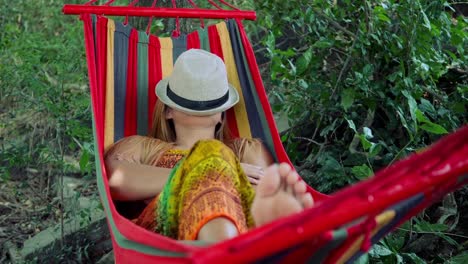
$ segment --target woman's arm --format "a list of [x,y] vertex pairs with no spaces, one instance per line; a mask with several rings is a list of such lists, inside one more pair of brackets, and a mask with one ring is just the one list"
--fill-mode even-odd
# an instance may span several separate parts
[[249,141],[245,143],[246,145],[242,154],[240,158],[240,162],[249,164],[263,168],[263,169],[273,164],[273,159],[270,153],[261,141],[257,140]]
[[251,184],[255,187],[264,175],[264,169],[273,163],[273,159],[270,153],[266,148],[261,141],[257,140],[245,140],[241,145],[240,151],[238,153],[242,168],[248,177]]
[[125,201],[134,200],[141,200],[154,197],[161,192],[168,179],[171,169],[163,168],[140,164],[131,163],[127,161],[121,161],[114,160],[106,162],[108,172],[110,176],[109,179],[109,183],[112,199]]
[[150,138],[139,136],[133,136],[124,139],[116,143],[107,151],[105,159],[106,166],[109,179],[109,185],[111,193],[113,199],[122,201],[141,200],[154,197],[161,192],[165,185],[172,169],[151,166],[142,163],[147,158],[144,150],[145,148],[144,144],[158,144],[158,141]]

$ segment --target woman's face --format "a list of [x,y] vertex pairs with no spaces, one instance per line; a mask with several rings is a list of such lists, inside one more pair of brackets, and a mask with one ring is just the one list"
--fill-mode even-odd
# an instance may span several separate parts
[[206,116],[198,116],[190,115],[180,111],[168,107],[166,111],[166,119],[173,119],[174,125],[178,126],[178,125],[190,128],[211,128],[209,127],[215,128],[217,124],[221,122],[222,118],[222,113],[217,113],[212,115]]

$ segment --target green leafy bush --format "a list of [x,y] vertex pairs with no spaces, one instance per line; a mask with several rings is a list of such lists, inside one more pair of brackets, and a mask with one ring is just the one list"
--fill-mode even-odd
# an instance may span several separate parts
[[[453,16],[452,2],[440,0],[432,1],[397,1],[391,0],[369,1],[322,1],[280,1],[255,1],[259,19],[255,24],[248,24],[254,42],[258,60],[261,66],[274,111],[282,114],[280,120],[287,119],[288,127],[281,135],[289,155],[299,172],[310,185],[321,192],[331,193],[345,186],[370,177],[376,171],[411,153],[422,149],[444,135],[467,123],[468,97],[468,73],[466,48],[468,43],[467,18]],[[462,216],[467,204],[463,198],[465,188],[451,207],[443,203],[436,208],[444,213],[437,214],[431,209],[386,238],[356,263],[463,263],[466,259],[466,231]]]
[[3,5],[0,15],[2,30],[0,38],[0,59],[1,63],[0,70],[0,132],[2,138],[0,160],[0,167],[7,176],[12,173],[24,178],[25,169],[39,170],[42,176],[52,170],[60,171],[63,166],[63,155],[75,157],[85,153],[79,142],[92,142],[91,133],[91,121],[84,52],[82,36],[82,26],[76,17],[64,17],[60,12],[63,3],[59,1],[43,1],[24,2]]
[[264,59],[269,66],[266,80],[276,113],[282,111],[288,118],[290,128],[282,135],[290,156],[308,182],[320,191],[329,193],[343,186],[370,176],[372,172],[426,146],[445,134],[458,128],[467,121],[467,57],[466,48],[468,40],[467,21],[464,17],[452,18],[450,2],[444,1],[328,1],[261,1],[255,2],[259,16],[258,27],[251,37],[260,39],[266,47],[264,51],[258,50],[260,60]]

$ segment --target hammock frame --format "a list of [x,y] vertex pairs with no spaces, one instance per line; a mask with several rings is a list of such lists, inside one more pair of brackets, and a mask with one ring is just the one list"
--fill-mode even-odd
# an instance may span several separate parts
[[218,10],[199,8],[190,0],[189,1],[193,8],[177,8],[175,5],[175,1],[172,1],[173,7],[169,8],[156,7],[154,2],[152,7],[137,7],[133,6],[139,1],[133,1],[127,6],[113,6],[109,5],[114,1],[109,1],[102,5],[91,5],[98,0],[92,0],[84,4],[65,4],[63,7],[62,12],[67,15],[91,14],[100,15],[123,16],[153,17],[176,18],[194,18],[217,19],[239,19],[256,20],[256,12],[251,10],[241,10],[228,3],[223,0],[219,0],[222,4],[234,10],[225,10],[219,5],[210,0],[208,2]]

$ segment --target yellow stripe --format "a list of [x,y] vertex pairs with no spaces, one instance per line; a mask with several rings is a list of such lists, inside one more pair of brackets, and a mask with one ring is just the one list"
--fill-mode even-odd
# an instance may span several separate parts
[[159,38],[161,49],[160,53],[161,55],[162,79],[167,77],[172,73],[173,67],[173,46],[172,39],[168,37],[164,37],[166,38]]
[[240,98],[239,103],[234,106],[234,110],[235,114],[240,137],[248,138],[252,138],[250,126],[245,103],[241,87],[232,49],[231,42],[225,21],[220,23],[216,24],[217,30],[220,37],[221,44],[223,53],[224,61],[226,65],[229,83],[233,85],[237,90],[239,94]]
[[[376,217],[377,226],[373,229],[371,233],[371,237],[375,235],[381,228],[387,224],[395,217],[396,213],[392,210],[393,211],[386,211],[377,216]],[[364,235],[362,235],[358,237],[348,249],[340,258],[336,263],[344,263],[356,253],[360,248],[364,239]]]
[[114,142],[114,40],[115,24],[113,20],[109,19],[107,26],[107,51],[106,84],[106,89],[105,116],[105,126],[104,130],[105,134],[104,141],[104,151]]

